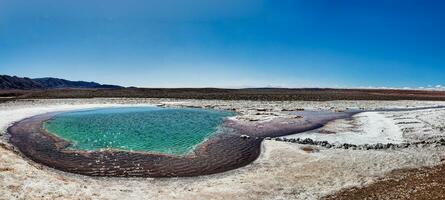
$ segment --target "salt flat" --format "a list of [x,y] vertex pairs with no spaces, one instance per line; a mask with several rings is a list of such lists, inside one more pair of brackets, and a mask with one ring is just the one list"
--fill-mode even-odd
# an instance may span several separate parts
[[[148,178],[94,178],[61,172],[38,164],[21,157],[7,141],[6,128],[14,122],[30,116],[47,112],[110,106],[135,105],[186,106],[233,110],[240,114],[234,119],[248,122],[265,121],[275,118],[293,117],[286,112],[295,109],[341,111],[349,109],[362,109],[371,110],[389,108],[409,108],[445,105],[445,102],[413,101],[352,101],[306,102],[290,101],[286,102],[195,100],[153,99],[76,99],[50,100],[26,100],[9,102],[0,104],[0,124],[2,135],[0,151],[0,199],[174,199],[316,199],[344,188],[372,183],[396,169],[410,168],[440,164],[443,158],[444,147],[431,145],[398,149],[376,150],[327,149],[317,146],[310,146],[318,151],[309,152],[303,150],[306,145],[264,140],[261,156],[251,164],[245,167],[219,174],[198,177],[158,179]],[[445,136],[444,127],[445,109],[426,109],[428,110],[379,112],[365,112],[355,116],[349,120],[337,120],[320,129],[300,134],[305,137],[317,137],[335,142],[368,143],[415,141],[435,139]]]

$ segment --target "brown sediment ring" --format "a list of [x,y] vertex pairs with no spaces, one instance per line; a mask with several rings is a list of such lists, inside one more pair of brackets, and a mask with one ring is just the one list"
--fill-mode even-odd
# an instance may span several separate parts
[[[332,113],[320,115],[314,115],[303,112],[304,118],[274,120],[262,123],[242,123],[231,120],[226,120],[223,126],[232,131],[215,135],[196,147],[194,151],[185,156],[177,156],[144,152],[135,152],[115,150],[95,151],[73,151],[65,148],[69,143],[47,132],[42,128],[42,124],[53,117],[55,113],[39,115],[20,121],[8,128],[9,139],[12,144],[17,147],[22,154],[34,161],[62,171],[91,176],[126,177],[183,177],[213,174],[239,168],[252,162],[259,156],[261,143],[264,137],[277,137],[315,129],[332,120],[350,117],[354,113]],[[242,139],[242,133],[251,137]]]

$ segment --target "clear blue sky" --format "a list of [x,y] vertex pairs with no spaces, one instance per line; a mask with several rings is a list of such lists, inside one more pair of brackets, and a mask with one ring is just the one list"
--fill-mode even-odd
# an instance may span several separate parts
[[313,87],[362,87],[366,86],[411,87],[445,85],[445,1],[435,0],[334,0],[187,0],[128,0],[124,1],[110,0],[81,0],[71,1],[49,0],[0,0],[0,74],[34,77],[57,77],[75,80],[83,80],[130,86],[157,87],[250,87],[254,86]]

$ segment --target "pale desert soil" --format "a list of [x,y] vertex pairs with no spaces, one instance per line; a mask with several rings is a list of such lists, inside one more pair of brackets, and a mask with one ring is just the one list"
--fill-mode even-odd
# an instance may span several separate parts
[[[314,146],[315,151],[307,151],[308,147],[303,145],[273,141],[264,141],[261,156],[254,163],[242,168],[220,174],[190,178],[170,178],[162,179],[140,178],[95,178],[65,173],[45,167],[22,158],[7,142],[6,128],[13,122],[29,116],[51,111],[84,108],[120,104],[161,104],[169,106],[195,106],[222,109],[234,109],[240,113],[239,120],[266,120],[276,117],[287,117],[286,113],[280,111],[297,109],[328,110],[398,108],[441,105],[445,105],[445,102],[392,101],[388,102],[366,101],[298,102],[213,101],[187,100],[176,101],[169,99],[95,99],[73,100],[44,100],[11,102],[0,104],[0,125],[3,134],[0,150],[0,199],[316,199],[345,188],[370,184],[396,169],[438,165],[443,157],[443,147],[430,146],[391,150],[361,150],[327,149]],[[444,125],[445,109],[431,109],[422,111],[396,112],[379,112],[377,120],[383,120],[387,123],[395,121],[384,135],[401,140],[418,140],[441,137],[445,134],[441,129]],[[343,130],[346,126],[354,141],[364,141],[368,134],[374,134],[373,138],[378,138],[378,133],[372,131],[383,127],[373,127],[362,118],[355,118],[356,122],[353,127],[346,124],[351,122],[339,121],[328,125],[333,130]],[[418,123],[398,123],[405,121],[410,122],[416,119]]]

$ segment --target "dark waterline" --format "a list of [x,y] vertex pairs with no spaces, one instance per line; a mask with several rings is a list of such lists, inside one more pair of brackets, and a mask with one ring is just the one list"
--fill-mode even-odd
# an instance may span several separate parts
[[[261,143],[264,137],[275,137],[304,132],[318,128],[333,120],[349,118],[362,111],[334,112],[294,112],[290,114],[302,116],[294,119],[278,119],[266,122],[254,123],[241,123],[237,121],[225,120],[223,127],[230,131],[215,135],[198,146],[192,153],[182,156],[113,150],[93,152],[65,150],[69,143],[47,133],[41,128],[43,123],[54,116],[54,113],[35,116],[21,121],[8,128],[11,143],[17,147],[26,156],[34,161],[63,171],[92,176],[140,177],[177,177],[198,176],[223,172],[244,166],[256,160],[260,153]],[[239,137],[243,134],[250,138]],[[431,107],[422,109],[440,108],[438,107]]]
[[[329,121],[336,119],[350,117],[352,113],[333,113],[329,115],[309,115],[303,118],[299,118],[283,120],[274,120],[258,124],[240,123],[238,121],[226,120],[223,125],[224,133],[214,135],[199,145],[189,154],[182,156],[145,152],[135,152],[115,150],[95,151],[83,151],[66,149],[71,143],[46,132],[41,126],[44,122],[54,117],[56,112],[32,117],[21,121],[8,128],[11,143],[17,147],[26,156],[34,161],[63,171],[92,176],[144,177],[179,177],[204,175],[222,172],[238,168],[246,165],[258,158],[263,137],[274,137],[297,133],[318,128]],[[240,135],[250,135],[248,139],[243,139]]]

